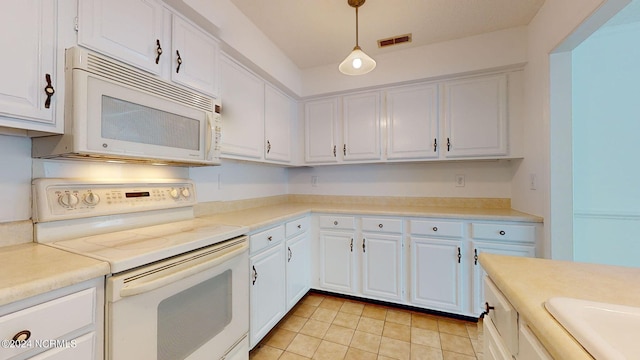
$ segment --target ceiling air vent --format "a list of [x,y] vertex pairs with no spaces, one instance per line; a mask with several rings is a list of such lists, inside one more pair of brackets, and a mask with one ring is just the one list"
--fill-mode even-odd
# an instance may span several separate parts
[[378,40],[378,48],[382,48],[394,45],[411,42],[412,40],[412,34],[403,34],[405,35],[401,35],[389,38],[383,39]]

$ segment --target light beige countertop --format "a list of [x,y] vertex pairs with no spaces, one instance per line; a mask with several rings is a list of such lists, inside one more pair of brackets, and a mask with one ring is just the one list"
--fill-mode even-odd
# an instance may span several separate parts
[[424,206],[405,206],[373,204],[300,203],[284,203],[234,211],[225,212],[212,215],[201,215],[216,223],[249,227],[251,231],[262,228],[311,213],[349,214],[383,216],[422,217],[463,219],[473,220],[514,221],[540,223],[543,218],[510,209],[497,209]]
[[583,299],[593,301],[640,307],[640,268],[613,266],[543,259],[505,256],[483,253],[480,257],[480,262],[489,276],[529,325],[532,331],[555,359],[592,359],[588,352],[546,311],[544,304],[547,299],[558,296]]
[[108,263],[35,243],[22,244],[0,247],[0,262],[2,271],[0,271],[0,306],[54,290],[106,275],[111,271]]

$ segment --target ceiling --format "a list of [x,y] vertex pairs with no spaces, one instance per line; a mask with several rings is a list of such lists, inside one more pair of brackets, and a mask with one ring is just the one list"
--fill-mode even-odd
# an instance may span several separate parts
[[[545,0],[369,0],[358,9],[359,25],[359,45],[369,56],[415,47],[528,24]],[[355,46],[355,9],[348,5],[347,0],[230,0],[243,13],[301,69],[340,63]],[[412,33],[412,42],[379,49],[376,40]]]

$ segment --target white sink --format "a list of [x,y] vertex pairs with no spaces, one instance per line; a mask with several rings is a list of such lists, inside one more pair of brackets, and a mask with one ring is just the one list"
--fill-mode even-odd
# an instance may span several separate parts
[[545,306],[547,310],[595,359],[615,360],[620,359],[640,359],[640,307],[634,307],[562,297],[555,297],[547,300]]

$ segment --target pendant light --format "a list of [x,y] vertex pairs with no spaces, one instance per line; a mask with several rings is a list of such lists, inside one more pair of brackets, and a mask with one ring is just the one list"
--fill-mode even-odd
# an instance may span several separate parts
[[347,0],[349,5],[355,8],[356,14],[356,44],[352,51],[342,62],[339,66],[339,71],[347,75],[360,75],[365,74],[371,71],[376,67],[376,61],[363,52],[358,43],[358,8],[364,4],[366,0]]

